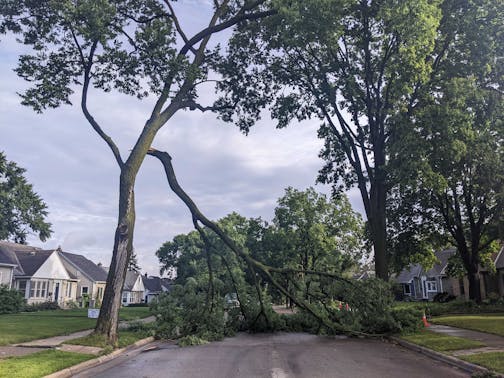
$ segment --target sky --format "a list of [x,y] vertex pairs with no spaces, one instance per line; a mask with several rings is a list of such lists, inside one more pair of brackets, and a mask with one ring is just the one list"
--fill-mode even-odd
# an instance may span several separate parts
[[[44,243],[30,235],[29,244],[48,249],[60,246],[66,251],[81,254],[94,261],[108,265],[111,257],[117,216],[119,170],[112,153],[82,116],[77,96],[72,97],[73,106],[64,106],[37,114],[30,108],[22,106],[18,94],[27,88],[27,83],[13,72],[19,55],[27,50],[11,37],[2,36],[0,43],[0,150],[11,160],[27,170],[25,176],[48,206],[48,221],[52,223],[53,235]],[[248,136],[243,135],[236,127],[218,120],[215,114],[196,111],[180,111],[160,130],[152,146],[170,153],[179,182],[207,217],[216,220],[234,211],[246,217],[261,217],[269,222],[273,217],[277,200],[288,186],[302,190],[315,185],[317,174],[323,163],[318,154],[324,143],[316,137],[319,120],[295,123],[278,131],[267,113],[251,130]],[[159,276],[159,264],[154,252],[163,244],[178,234],[193,230],[189,211],[169,189],[162,166],[156,158],[146,157],[138,175],[135,188],[136,214],[134,246],[142,273]],[[153,97],[141,101],[114,92],[105,94],[97,91],[90,94],[89,105],[91,112],[109,135],[116,141],[125,159],[152,109]],[[209,16],[202,1],[186,1],[178,3],[179,18],[190,35],[199,29],[197,24]],[[357,190],[347,193],[355,210],[362,212],[362,206]],[[201,103],[209,105],[214,97],[210,89],[201,94]],[[316,184],[316,190],[329,194],[329,186]],[[220,35],[218,40],[224,44],[226,35]]]

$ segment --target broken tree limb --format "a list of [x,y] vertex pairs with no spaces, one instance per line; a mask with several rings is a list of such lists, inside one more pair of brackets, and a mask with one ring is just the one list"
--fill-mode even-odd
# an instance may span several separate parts
[[347,334],[360,335],[366,335],[365,333],[349,330],[339,324],[331,322],[327,319],[319,314],[301,299],[297,298],[290,293],[281,285],[276,280],[271,273],[281,273],[285,274],[297,272],[303,272],[307,274],[311,274],[322,275],[347,282],[349,281],[335,274],[322,272],[275,268],[266,265],[256,260],[238,246],[216,223],[211,221],[202,213],[194,202],[178,183],[174,170],[171,156],[166,152],[160,151],[150,148],[146,154],[156,157],[163,165],[167,177],[168,183],[173,192],[186,204],[191,213],[193,218],[200,222],[214,232],[224,243],[228,247],[238,256],[242,258],[251,267],[258,269],[279,292],[291,299],[293,303],[313,316],[321,323],[329,329]]

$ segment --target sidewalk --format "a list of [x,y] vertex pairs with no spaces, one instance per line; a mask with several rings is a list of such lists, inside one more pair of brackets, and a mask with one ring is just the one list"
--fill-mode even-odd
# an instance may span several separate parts
[[[404,347],[429,356],[434,359],[450,364],[473,374],[487,374],[490,370],[479,362],[469,362],[473,354],[474,357],[483,356],[487,353],[495,352],[500,353],[504,353],[504,337],[498,335],[448,326],[435,324],[431,324],[427,330],[439,334],[449,336],[458,337],[482,343],[485,346],[469,349],[463,349],[447,351],[437,351],[408,340],[392,336],[391,339]],[[503,374],[496,373],[492,376],[504,378]],[[494,358],[493,355],[489,359]]]
[[[70,340],[89,335],[94,329],[89,329],[87,330],[81,331],[65,335],[56,336],[12,345],[0,346],[0,359],[15,356],[21,356],[38,352],[45,349],[58,347],[65,342]],[[154,315],[149,317],[137,320],[123,321],[119,323],[119,329],[127,328],[127,325],[134,322],[149,323],[153,322],[155,319]],[[66,350],[71,351],[94,354],[98,353],[99,351],[83,348],[79,350],[78,346],[73,347],[67,346]]]
[[486,347],[462,350],[452,352],[452,355],[457,356],[488,352],[504,352],[504,337],[497,335],[459,328],[444,325],[432,324],[428,329],[431,331],[442,334],[459,337],[481,342],[486,345]]

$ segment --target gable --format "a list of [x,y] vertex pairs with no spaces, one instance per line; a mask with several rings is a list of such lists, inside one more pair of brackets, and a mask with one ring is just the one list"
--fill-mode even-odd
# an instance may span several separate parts
[[70,275],[68,273],[59,257],[56,251],[50,255],[32,276],[34,278],[40,278],[63,279],[70,279]]
[[144,288],[143,282],[141,278],[141,274],[140,276],[139,274],[135,282],[135,283],[132,288],[131,291],[145,291],[145,286]]

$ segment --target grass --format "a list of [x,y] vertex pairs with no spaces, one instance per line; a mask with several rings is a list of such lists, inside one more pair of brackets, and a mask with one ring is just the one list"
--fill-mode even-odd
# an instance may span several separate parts
[[[132,344],[141,339],[151,336],[150,332],[139,332],[124,330],[125,331],[120,330],[118,343],[119,348],[122,348]],[[105,337],[101,335],[90,335],[83,337],[68,341],[64,344],[69,344],[91,346],[103,348],[107,347],[107,345]]]
[[419,333],[410,335],[404,335],[400,338],[413,343],[437,351],[442,352],[465,349],[471,349],[486,346],[483,343],[463,338],[440,334],[430,331],[424,330]]
[[[72,310],[56,310],[24,313],[3,315],[0,315],[0,345],[5,345],[24,342],[39,339],[66,334],[92,328],[96,325],[96,319],[87,319],[87,309],[74,309]],[[149,308],[145,307],[133,307],[129,308],[125,307],[120,310],[120,319],[129,321],[149,316]]]
[[466,356],[461,356],[457,357],[469,362],[477,364],[485,367],[489,369],[500,373],[504,373],[504,352],[490,352],[486,353],[475,354]]
[[74,353],[55,350],[48,350],[24,356],[6,358],[0,360],[0,378],[10,378],[14,377],[21,378],[30,378],[41,377],[77,364],[95,357],[95,356],[86,354]]
[[504,314],[482,314],[478,315],[467,315],[447,316],[437,317],[432,319],[433,323],[446,325],[494,334],[504,336]]

